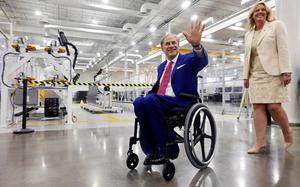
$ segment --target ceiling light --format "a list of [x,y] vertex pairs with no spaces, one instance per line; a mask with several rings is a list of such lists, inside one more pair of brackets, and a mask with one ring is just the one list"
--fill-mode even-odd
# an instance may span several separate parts
[[178,38],[179,38],[183,36],[183,35],[184,34],[180,33],[175,36]]
[[[90,61],[91,59],[92,58],[84,57],[78,57],[77,59],[81,61]],[[77,64],[77,63],[76,62],[76,64]]]
[[241,5],[244,5],[249,4],[255,1],[256,0],[241,0]]
[[243,23],[241,22],[239,22],[234,25],[238,27],[239,27],[243,25]]
[[198,15],[193,15],[191,18],[191,20],[196,20],[198,17]]
[[84,52],[80,51],[79,50],[79,54],[82,54]]
[[246,29],[241,27],[234,26],[231,26],[227,28],[230,28],[228,29],[239,31],[246,31]]
[[142,56],[143,55],[135,54],[129,54],[131,53],[127,54],[127,56],[131,56],[140,58],[141,60]]
[[138,49],[134,51],[137,53],[140,51]]
[[154,45],[153,44],[151,41],[147,44],[150,46]]
[[121,51],[118,53],[121,55],[124,53]]
[[98,20],[92,20],[93,25],[94,24],[98,24]]
[[103,3],[107,4],[109,1],[110,0],[102,0]]
[[156,29],[156,27],[154,26],[152,26],[149,28],[150,32],[154,32]]
[[200,40],[204,42],[216,43],[216,40],[209,38],[205,38],[207,37],[203,38]]
[[241,46],[243,44],[240,42],[233,42],[232,45],[237,46]]
[[131,45],[135,45],[137,43],[133,41],[132,40]]
[[212,35],[210,34],[208,35],[204,38],[211,39],[212,37]]
[[202,21],[202,25],[210,23],[213,23],[214,21],[213,17],[210,17]]
[[97,55],[99,58],[101,54],[98,52]]
[[229,52],[233,53],[236,51],[232,50]]
[[181,5],[182,8],[185,9],[191,5],[191,2],[189,1],[184,1]]
[[48,24],[50,25],[44,25],[44,28],[50,28],[63,29],[76,31],[83,32],[95,33],[102,34],[121,34],[118,32],[104,30],[94,29],[83,28],[77,27],[71,27],[59,25],[54,25]]
[[88,42],[76,41],[71,42],[76,46],[82,46],[89,47],[95,44],[93,43],[95,42]]
[[35,10],[35,15],[40,16],[41,14],[41,12],[37,10],[36,12]]

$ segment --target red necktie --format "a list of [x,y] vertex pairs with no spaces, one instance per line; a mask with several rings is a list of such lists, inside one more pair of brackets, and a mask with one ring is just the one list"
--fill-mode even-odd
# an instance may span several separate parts
[[161,82],[159,89],[157,93],[158,94],[163,96],[164,94],[165,96],[166,89],[168,85],[170,78],[170,77],[172,70],[172,66],[173,62],[171,61],[170,61],[167,66]]

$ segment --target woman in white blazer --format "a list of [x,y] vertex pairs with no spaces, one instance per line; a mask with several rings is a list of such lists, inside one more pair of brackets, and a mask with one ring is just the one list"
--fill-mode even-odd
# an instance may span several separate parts
[[266,109],[270,112],[273,119],[280,125],[284,138],[284,145],[285,149],[289,148],[293,142],[292,130],[289,126],[288,119],[286,113],[280,103],[288,101],[288,93],[287,86],[291,80],[291,71],[290,67],[286,31],[282,23],[276,20],[272,16],[272,10],[266,6],[265,2],[258,2],[253,7],[248,17],[248,31],[245,36],[245,63],[243,73],[244,87],[249,89],[250,100],[253,105],[254,113],[254,124],[256,136],[255,144],[248,150],[248,154],[252,154],[264,152],[267,145],[265,135],[266,137],[267,120]]

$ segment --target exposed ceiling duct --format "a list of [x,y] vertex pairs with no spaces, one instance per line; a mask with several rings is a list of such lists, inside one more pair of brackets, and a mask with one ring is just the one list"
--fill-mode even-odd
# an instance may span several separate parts
[[128,32],[136,28],[137,26],[137,24],[130,23],[126,23],[126,25],[125,23],[122,29],[123,31]]
[[148,13],[152,10],[155,10],[156,9],[157,11],[158,7],[159,9],[158,4],[150,3],[147,2],[143,4],[140,9],[140,13],[143,15],[145,15],[150,14]]
[[111,31],[102,30],[94,29],[85,28],[75,27],[70,27],[58,25],[44,25],[45,28],[50,29],[48,28],[61,29],[70,30],[82,32],[94,33],[101,34],[107,34],[114,35],[112,34],[118,35],[122,34],[122,33]]

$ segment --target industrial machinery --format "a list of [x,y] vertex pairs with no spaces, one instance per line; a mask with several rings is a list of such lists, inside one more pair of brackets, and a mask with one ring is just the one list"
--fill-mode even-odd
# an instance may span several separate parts
[[[89,86],[88,92],[87,95],[87,101],[86,103],[81,105],[81,108],[93,113],[101,113],[105,112],[110,113],[114,112],[115,113],[119,112],[123,112],[123,108],[117,107],[112,106],[112,98],[113,92],[112,92],[110,87],[108,86],[101,87]],[[109,75],[103,75],[102,73],[102,69],[99,70],[99,71],[94,77],[95,82],[98,83]]]
[[[2,55],[3,67],[1,77],[1,108],[3,109],[7,108],[7,110],[1,110],[1,126],[5,127],[9,124],[14,123],[15,117],[22,116],[22,129],[14,132],[15,133],[27,133],[34,131],[26,128],[26,117],[29,117],[28,112],[40,109],[44,100],[45,117],[57,116],[61,113],[62,117],[67,114],[67,123],[72,124],[72,86],[63,86],[54,84],[51,82],[60,81],[72,81],[79,78],[79,74],[76,74],[73,68],[75,66],[77,55],[78,55],[76,47],[72,44],[68,42],[63,32],[59,32],[59,37],[60,46],[57,46],[57,41],[51,42],[51,45],[41,49],[29,44],[27,45],[22,38],[17,38],[12,45],[12,48]],[[40,90],[50,90],[55,93],[55,97],[48,98],[45,95],[43,99]],[[74,51],[74,55],[71,55],[68,46],[72,47]],[[43,81],[43,84],[37,84],[31,83],[35,81]],[[19,109],[22,105],[22,112],[16,112],[15,110]],[[28,104],[31,108],[26,108]],[[47,76],[47,82],[44,81]],[[7,103],[11,100],[11,104]],[[59,114],[58,110],[62,110]],[[43,74],[39,72],[45,72]],[[14,98],[12,102],[11,98]],[[65,54],[67,50],[67,55]]]

